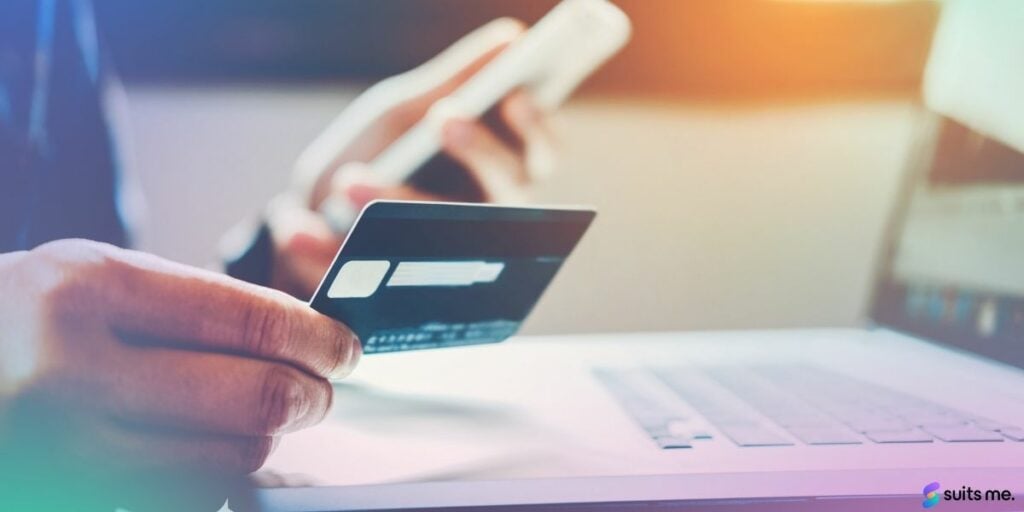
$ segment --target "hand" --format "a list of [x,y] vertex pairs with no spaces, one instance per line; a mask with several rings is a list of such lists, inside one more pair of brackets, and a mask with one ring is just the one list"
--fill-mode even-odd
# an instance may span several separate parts
[[374,183],[373,170],[365,165],[424,116],[433,104],[451,94],[522,33],[524,26],[513,20],[501,18],[473,32],[430,61],[413,70],[381,82],[364,93],[315,140],[298,159],[292,189],[274,201],[267,213],[276,248],[273,286],[304,298],[312,294],[342,242],[317,212],[324,200],[332,196],[348,202],[357,210],[374,199],[521,202],[530,183],[548,173],[554,165],[554,138],[548,114],[535,105],[527,93],[517,90],[481,119],[450,118],[443,127],[444,158],[436,159],[418,172],[413,183],[387,187]]
[[250,472],[262,466],[279,435],[320,422],[331,405],[332,389],[327,377],[341,377],[351,370],[360,355],[360,343],[346,327],[317,313],[299,301],[284,294],[150,256],[88,241],[59,241],[25,252],[0,255],[0,454],[21,448],[31,460],[92,461],[91,467],[110,470],[184,467],[233,472]]

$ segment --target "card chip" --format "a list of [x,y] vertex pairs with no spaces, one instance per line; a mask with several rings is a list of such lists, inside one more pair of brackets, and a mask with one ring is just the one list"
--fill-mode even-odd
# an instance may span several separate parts
[[390,268],[390,262],[385,260],[361,261],[348,261],[342,266],[327,293],[329,298],[364,298],[372,296],[377,290]]

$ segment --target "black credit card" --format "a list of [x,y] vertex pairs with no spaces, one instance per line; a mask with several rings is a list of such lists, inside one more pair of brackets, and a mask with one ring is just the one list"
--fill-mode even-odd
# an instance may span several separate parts
[[498,342],[515,334],[590,225],[596,212],[586,209],[514,207],[470,204],[376,201],[365,207],[311,302],[312,308],[346,324],[359,336],[366,354]]

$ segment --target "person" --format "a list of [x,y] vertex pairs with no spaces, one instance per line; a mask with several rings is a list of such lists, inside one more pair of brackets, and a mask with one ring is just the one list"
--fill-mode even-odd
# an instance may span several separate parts
[[312,311],[300,298],[308,298],[342,242],[317,211],[327,198],[343,198],[357,207],[375,198],[497,201],[528,185],[550,158],[552,139],[548,116],[520,91],[504,99],[489,119],[452,118],[444,124],[444,157],[434,161],[409,185],[381,186],[366,163],[496,55],[524,29],[516,21],[498,20],[475,31],[425,65],[372,87],[332,124],[297,160],[292,185],[270,204],[260,225],[227,264],[228,276],[132,251],[115,141],[106,115],[113,78],[93,26],[90,5],[83,0],[12,0],[0,4],[0,461],[46,472],[56,464],[123,470],[177,467],[243,474],[261,467],[281,435],[318,423],[332,405],[331,379],[348,375],[360,356],[359,340],[343,325]]

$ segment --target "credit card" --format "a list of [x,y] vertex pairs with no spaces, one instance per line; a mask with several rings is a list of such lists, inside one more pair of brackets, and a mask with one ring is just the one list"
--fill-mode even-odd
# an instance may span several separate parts
[[347,325],[359,336],[366,354],[500,342],[515,334],[590,225],[596,213],[588,209],[513,207],[471,204],[379,201],[366,205],[310,303],[314,309]]

